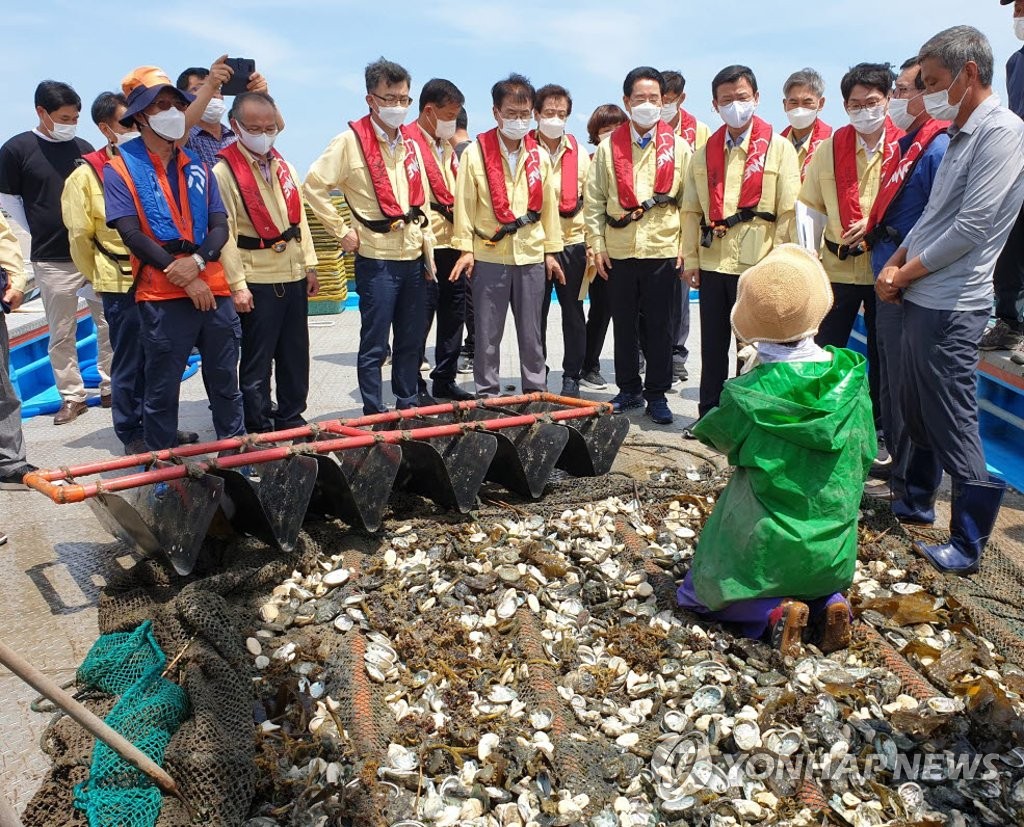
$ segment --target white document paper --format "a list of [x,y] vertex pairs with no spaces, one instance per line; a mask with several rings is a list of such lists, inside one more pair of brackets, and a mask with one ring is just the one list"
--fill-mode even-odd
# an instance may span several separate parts
[[798,200],[795,209],[797,232],[797,243],[812,252],[819,253],[823,235],[827,222],[826,215],[810,208]]

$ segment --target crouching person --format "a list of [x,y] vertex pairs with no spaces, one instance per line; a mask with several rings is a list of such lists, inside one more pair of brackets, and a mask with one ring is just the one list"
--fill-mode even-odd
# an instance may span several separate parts
[[735,471],[703,531],[690,570],[676,595],[680,606],[712,620],[736,624],[740,633],[752,638],[768,637],[785,655],[796,654],[811,616],[821,629],[820,649],[827,652],[846,647],[850,639],[850,612],[843,593],[852,583],[857,552],[857,527],[861,490],[877,449],[864,357],[842,348],[819,348],[812,340],[833,302],[829,280],[817,257],[796,245],[782,245],[741,276],[731,320],[735,336],[757,348],[751,369],[725,384],[720,404],[701,419],[694,429],[695,437],[726,454]]

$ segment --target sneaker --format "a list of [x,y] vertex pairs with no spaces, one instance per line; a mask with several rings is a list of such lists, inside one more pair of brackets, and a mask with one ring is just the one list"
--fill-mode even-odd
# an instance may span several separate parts
[[561,392],[561,396],[572,398],[580,398],[580,382],[571,378],[563,378]]
[[893,497],[889,480],[886,479],[870,478],[864,483],[863,494],[869,496],[879,499],[891,501]]
[[685,359],[681,356],[673,354],[673,375],[680,381],[684,382],[688,380],[688,373],[686,366]]
[[430,371],[431,367],[429,362],[425,358],[421,363],[420,372],[426,372]]
[[993,327],[986,331],[979,344],[979,349],[984,351],[1007,350],[1014,350],[1024,339],[1024,333],[1012,326],[1006,320],[998,319]]
[[1010,358],[1015,364],[1024,365],[1024,338],[1015,345],[1010,354]]
[[622,392],[613,397],[610,401],[614,413],[618,414],[629,410],[642,408],[644,405],[644,400],[641,394],[630,394]]
[[878,443],[878,450],[869,472],[869,476],[878,480],[887,480],[891,477],[892,471],[892,459],[881,438]]
[[684,381],[680,376],[673,375],[671,382],[670,388],[673,390],[677,390],[682,388]]
[[473,356],[469,355],[461,356],[458,363],[457,372],[460,374],[473,374],[474,370],[474,361]]
[[778,649],[783,656],[797,657],[801,650],[803,633],[808,624],[809,612],[808,606],[804,603],[786,598],[769,614],[769,639],[772,647]]
[[648,401],[645,413],[655,424],[662,425],[668,425],[673,423],[673,415],[667,403],[667,400],[663,398],[657,398]]
[[23,478],[26,474],[38,471],[37,467],[29,463],[24,463],[5,472],[0,473],[0,490],[24,490],[28,487],[23,483]]
[[579,382],[580,386],[593,390],[603,390],[607,389],[607,382],[597,369],[583,373]]
[[76,419],[82,414],[88,411],[88,407],[86,402],[65,400],[54,417],[53,424],[58,425],[68,424]]

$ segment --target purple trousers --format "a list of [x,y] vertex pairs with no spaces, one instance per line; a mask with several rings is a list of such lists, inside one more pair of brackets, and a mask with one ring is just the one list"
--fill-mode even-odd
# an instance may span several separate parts
[[[736,602],[718,610],[711,610],[701,602],[696,593],[692,581],[692,572],[688,572],[683,583],[677,591],[677,601],[680,607],[693,612],[711,620],[734,625],[742,636],[757,640],[764,636],[768,629],[770,613],[785,599],[776,597],[751,599]],[[846,602],[846,598],[839,592],[830,596],[805,601],[813,618],[821,614],[831,605],[839,601]]]

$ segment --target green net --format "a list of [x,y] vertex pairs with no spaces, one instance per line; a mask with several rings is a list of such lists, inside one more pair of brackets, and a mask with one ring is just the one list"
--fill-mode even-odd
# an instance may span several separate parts
[[[188,703],[184,690],[161,676],[166,659],[153,634],[151,621],[146,621],[133,631],[103,635],[95,643],[78,671],[78,684],[121,697],[104,721],[158,764],[162,764],[165,751],[173,735],[187,715]],[[91,827],[153,827],[161,810],[162,794],[150,779],[103,743],[96,741],[88,780],[75,788],[75,805],[86,812]]]

